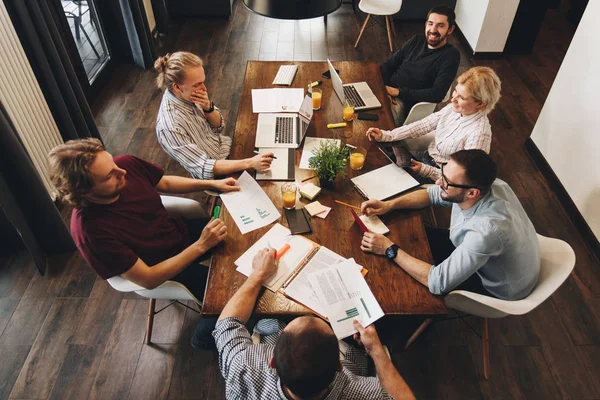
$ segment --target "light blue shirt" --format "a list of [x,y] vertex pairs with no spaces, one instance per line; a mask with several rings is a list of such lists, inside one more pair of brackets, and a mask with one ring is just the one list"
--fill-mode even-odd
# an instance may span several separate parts
[[427,188],[431,205],[438,206],[452,207],[450,230],[450,239],[456,248],[448,258],[438,265],[432,266],[428,278],[429,290],[434,294],[443,294],[448,293],[476,272],[479,276],[485,289],[498,298],[508,300],[522,299],[531,293],[537,281],[540,268],[539,244],[534,227],[513,191],[505,181],[496,178],[489,192],[476,204],[468,210],[463,210],[455,203],[447,202],[441,198],[441,188],[437,185]]

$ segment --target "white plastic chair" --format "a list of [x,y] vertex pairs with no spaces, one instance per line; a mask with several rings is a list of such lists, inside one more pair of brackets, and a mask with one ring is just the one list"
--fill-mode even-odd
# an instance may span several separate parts
[[[150,299],[149,304],[146,338],[146,344],[150,344],[151,340],[154,316],[173,304],[178,303],[195,312],[199,312],[203,303],[193,295],[183,284],[173,281],[166,281],[159,286],[153,289],[147,289],[130,281],[119,275],[108,279],[108,283],[116,290],[122,292],[134,292],[139,295]],[[185,198],[169,196],[160,196],[165,208],[172,215],[177,215],[188,218],[197,218],[205,215],[200,204],[194,200]],[[156,299],[172,300],[168,305],[158,310],[155,310]],[[183,302],[194,301],[198,306],[198,310],[193,309]]]
[[[487,380],[490,374],[489,357],[489,347],[488,318],[501,318],[511,315],[523,315],[533,310],[553,294],[564,282],[573,270],[576,260],[574,251],[569,244],[561,240],[542,236],[537,234],[540,246],[541,266],[537,284],[531,293],[525,299],[514,301],[508,301],[462,290],[455,290],[445,296],[445,303],[448,308],[467,313],[481,318],[484,376]],[[407,342],[405,350],[433,320],[427,318]]]
[[356,48],[371,16],[372,15],[384,16],[386,23],[387,32],[389,43],[391,53],[393,50],[390,28],[391,24],[394,36],[396,36],[395,28],[392,16],[398,12],[402,5],[402,0],[361,0],[359,4],[359,9],[368,14],[366,18],[354,47]]
[[[403,124],[403,125],[407,125],[422,119],[428,116],[434,112],[437,105],[436,103],[424,102],[419,102],[412,107]],[[404,142],[407,149],[412,152],[427,150],[429,145],[435,139],[435,130],[425,135],[417,138],[407,139]],[[452,91],[452,84],[442,101],[442,103],[446,102],[450,99]]]

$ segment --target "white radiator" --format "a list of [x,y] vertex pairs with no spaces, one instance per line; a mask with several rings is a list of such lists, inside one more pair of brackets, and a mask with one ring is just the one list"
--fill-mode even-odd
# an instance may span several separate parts
[[52,148],[64,142],[61,136],[16,33],[5,6],[4,1],[0,0],[0,99],[37,171],[50,195],[54,198],[54,190],[47,173],[47,155]]

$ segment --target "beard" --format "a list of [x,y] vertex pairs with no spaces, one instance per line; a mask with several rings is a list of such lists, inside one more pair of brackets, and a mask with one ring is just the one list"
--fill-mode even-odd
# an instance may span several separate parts
[[460,203],[464,201],[465,197],[465,193],[463,192],[460,193],[453,196],[449,195],[448,192],[443,189],[442,188],[440,196],[445,201],[447,201],[453,203]]
[[445,41],[448,36],[447,34],[442,36],[438,33],[433,33],[429,30],[426,35],[427,44],[433,47],[437,47],[438,46]]

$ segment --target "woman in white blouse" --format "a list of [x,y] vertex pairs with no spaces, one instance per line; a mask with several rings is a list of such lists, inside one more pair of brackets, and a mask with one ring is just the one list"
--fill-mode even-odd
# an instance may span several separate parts
[[[452,96],[451,103],[439,111],[423,119],[390,131],[381,130],[377,128],[370,128],[366,133],[370,141],[374,139],[379,142],[393,142],[423,136],[435,130],[435,137],[426,151],[419,152],[414,156],[421,161],[412,159],[409,169],[420,176],[436,181],[440,176],[439,165],[447,162],[450,155],[460,150],[469,149],[479,149],[489,153],[492,133],[487,114],[492,111],[500,97],[501,83],[495,72],[487,67],[474,67],[459,76]],[[402,153],[401,144],[395,144],[394,151],[398,160]]]

